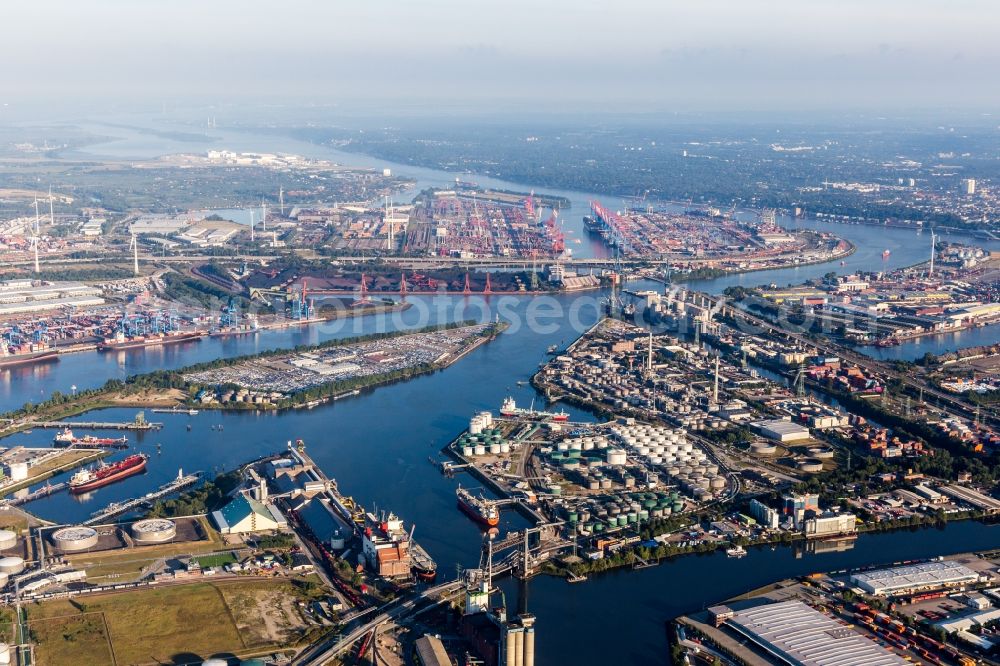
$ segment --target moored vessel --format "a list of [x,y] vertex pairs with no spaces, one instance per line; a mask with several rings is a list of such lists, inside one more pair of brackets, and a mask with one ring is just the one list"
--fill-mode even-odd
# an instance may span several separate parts
[[77,494],[91,491],[144,471],[149,457],[143,454],[132,454],[120,461],[110,464],[100,466],[95,469],[84,469],[77,472],[69,481],[69,488],[71,492]]
[[60,432],[56,434],[53,441],[55,446],[62,447],[77,446],[87,448],[126,448],[128,440],[125,436],[118,438],[101,438],[90,435],[82,437],[76,437],[71,429],[67,427]]
[[49,361],[57,360],[58,352],[50,347],[44,342],[9,345],[5,343],[0,343],[0,368],[31,364]]
[[554,412],[534,410],[533,405],[526,409],[517,407],[514,397],[507,397],[502,404],[500,410],[501,416],[510,417],[544,417],[549,418],[553,421],[562,422],[568,421],[570,415],[562,409],[560,412]]
[[198,339],[204,335],[202,332],[181,332],[177,331],[144,336],[139,335],[133,336],[126,336],[120,330],[115,336],[105,339],[97,345],[98,351],[115,351],[171,344]]
[[486,526],[493,527],[499,523],[500,512],[494,503],[480,495],[474,495],[468,490],[461,487],[456,490],[458,505],[461,510],[474,520]]

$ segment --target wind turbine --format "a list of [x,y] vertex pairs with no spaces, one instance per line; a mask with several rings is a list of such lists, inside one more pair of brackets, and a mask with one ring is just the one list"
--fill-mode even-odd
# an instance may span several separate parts
[[36,235],[32,237],[32,244],[34,252],[34,271],[37,275],[40,271],[39,260],[39,246],[38,248],[39,237]]
[[36,195],[34,200],[35,216],[35,236],[39,235],[40,228],[39,213],[38,200]]

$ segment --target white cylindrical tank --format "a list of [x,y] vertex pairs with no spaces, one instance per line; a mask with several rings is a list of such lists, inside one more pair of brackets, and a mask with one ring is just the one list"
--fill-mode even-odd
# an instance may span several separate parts
[[16,574],[21,573],[24,569],[25,562],[23,558],[15,556],[9,556],[0,558],[0,572],[8,574]]
[[158,518],[143,520],[138,521],[131,526],[130,531],[133,539],[138,545],[146,544],[163,543],[172,540],[176,535],[176,525],[170,520]]
[[613,465],[625,465],[627,461],[627,456],[625,451],[621,449],[609,449],[606,455],[608,464]]
[[76,527],[68,527],[59,529],[52,533],[51,538],[54,545],[62,552],[72,552],[84,550],[91,548],[98,544],[98,533],[93,528],[82,526]]
[[17,544],[17,534],[10,530],[0,530],[0,550],[6,550],[15,547]]
[[11,649],[9,645],[5,643],[0,643],[0,666],[10,666],[12,663],[11,653]]

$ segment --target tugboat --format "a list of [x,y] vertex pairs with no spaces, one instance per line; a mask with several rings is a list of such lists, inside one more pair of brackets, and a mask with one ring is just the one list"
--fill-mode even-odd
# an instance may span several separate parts
[[726,551],[727,556],[731,558],[741,558],[747,555],[747,552],[742,546],[738,545],[728,549]]
[[499,522],[500,513],[494,503],[480,496],[474,495],[469,491],[459,486],[456,492],[459,508],[470,517],[477,522],[488,527],[495,527]]

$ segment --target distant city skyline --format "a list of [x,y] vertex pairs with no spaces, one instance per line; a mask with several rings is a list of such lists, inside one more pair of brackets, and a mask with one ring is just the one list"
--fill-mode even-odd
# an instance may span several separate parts
[[811,0],[668,2],[629,0],[613,3],[568,1],[484,3],[452,0],[343,2],[234,0],[153,2],[46,0],[5,6],[7,31],[0,45],[7,66],[1,103],[20,105],[43,99],[108,98],[109,102],[151,102],[197,97],[220,102],[237,99],[288,100],[304,103],[388,103],[483,108],[493,105],[575,111],[739,109],[859,109],[942,108],[987,110],[1000,102],[1000,91],[993,85],[1000,58],[994,31],[1000,23],[1000,5],[980,0],[941,3],[930,0]]

